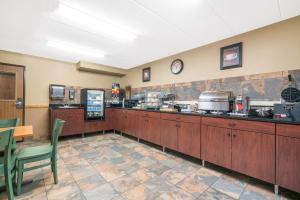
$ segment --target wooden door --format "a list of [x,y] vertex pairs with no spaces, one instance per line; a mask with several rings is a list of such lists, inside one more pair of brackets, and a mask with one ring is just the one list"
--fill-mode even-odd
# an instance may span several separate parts
[[147,124],[147,118],[142,116],[138,116],[137,119],[138,125],[137,134],[138,138],[148,141],[147,132],[146,128],[147,128],[146,122]]
[[136,122],[136,113],[135,111],[131,111],[129,110],[124,112],[125,124],[124,123],[125,127],[125,133],[130,134],[128,135],[136,136],[137,123]]
[[148,141],[153,143],[156,144],[160,145],[161,143],[161,120],[158,118],[146,118],[146,129],[145,129],[147,136]]
[[178,151],[191,156],[198,158],[200,158],[200,123],[192,123],[182,122],[179,124],[178,133]]
[[115,130],[117,130],[122,132],[126,131],[123,129],[125,129],[124,114],[122,109],[115,109],[114,112],[114,124]]
[[202,125],[201,130],[201,155],[202,159],[203,159],[210,162],[227,168],[231,168],[231,129],[221,127],[217,127],[206,125]]
[[81,134],[86,130],[84,130],[86,127],[87,132],[91,132],[98,131],[99,129],[97,125],[97,123],[91,122],[84,123],[84,109],[51,109],[51,127],[53,127],[54,120],[57,118],[61,119],[65,121],[62,132],[60,136],[65,136],[70,135]]
[[288,137],[282,136],[276,136],[276,184],[280,186],[297,192],[300,193],[300,132],[298,132],[298,134],[299,138]]
[[0,120],[2,119],[6,119],[19,118],[20,120],[20,124],[24,124],[24,88],[24,68],[25,67],[6,64],[1,64],[0,62]]
[[162,146],[169,148],[169,149],[178,150],[178,130],[177,132],[178,126],[178,122],[174,121],[166,120],[161,120],[161,138]]
[[232,169],[239,172],[265,181],[271,183],[275,183],[275,134],[267,134],[250,131],[232,130]]
[[113,110],[109,108],[106,108],[105,111],[105,130],[112,130],[113,128],[112,124],[113,122],[113,112],[112,112]]

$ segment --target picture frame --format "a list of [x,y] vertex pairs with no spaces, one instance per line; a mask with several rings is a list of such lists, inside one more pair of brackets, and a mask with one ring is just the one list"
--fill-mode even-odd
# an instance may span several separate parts
[[142,78],[143,82],[147,82],[151,80],[151,68],[149,67],[145,68],[142,70]]
[[235,68],[242,67],[242,51],[243,53],[242,46],[242,42],[238,43],[236,43],[228,46],[222,47],[220,50],[220,70],[223,70]]

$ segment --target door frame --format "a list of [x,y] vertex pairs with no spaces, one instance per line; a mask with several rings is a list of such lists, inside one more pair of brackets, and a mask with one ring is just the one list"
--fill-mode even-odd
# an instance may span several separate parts
[[18,67],[23,68],[23,115],[22,113],[23,120],[22,125],[25,125],[25,100],[26,98],[25,99],[26,95],[25,84],[25,79],[26,75],[25,77],[26,66],[23,65],[13,64],[0,62],[1,65],[5,65],[13,67]]

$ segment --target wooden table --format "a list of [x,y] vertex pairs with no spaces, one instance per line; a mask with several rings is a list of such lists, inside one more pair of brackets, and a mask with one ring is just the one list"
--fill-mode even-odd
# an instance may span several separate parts
[[32,137],[33,135],[33,127],[31,126],[18,126],[18,127],[2,128],[0,128],[0,131],[2,131],[12,128],[10,129],[14,129],[14,137],[17,138]]

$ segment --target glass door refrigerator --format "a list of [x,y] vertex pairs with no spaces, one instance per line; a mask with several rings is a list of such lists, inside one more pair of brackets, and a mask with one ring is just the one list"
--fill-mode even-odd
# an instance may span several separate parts
[[105,118],[105,91],[101,89],[82,89],[81,92],[81,103],[84,107],[84,110],[85,120],[104,120]]

